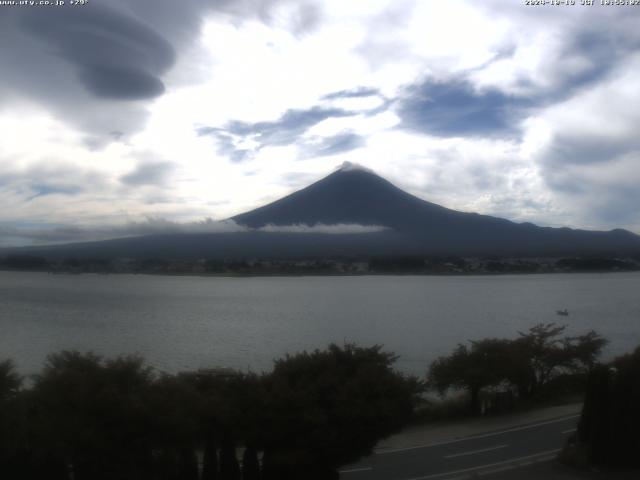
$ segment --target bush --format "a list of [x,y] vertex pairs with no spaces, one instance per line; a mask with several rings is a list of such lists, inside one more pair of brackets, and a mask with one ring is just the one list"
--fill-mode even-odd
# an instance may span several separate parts
[[[139,357],[122,357],[111,360],[89,353],[63,352],[49,356],[41,373],[35,377],[32,389],[20,390],[21,380],[10,361],[0,363],[0,472],[8,478],[67,480],[71,471],[76,480],[142,479],[193,480],[198,478],[196,450],[204,451],[203,477],[207,479],[239,480],[244,472],[245,480],[259,478],[259,452],[263,452],[262,479],[337,478],[336,468],[371,452],[378,440],[401,428],[411,416],[420,385],[417,380],[396,373],[392,368],[395,356],[376,347],[366,348],[331,345],[327,350],[296,354],[277,361],[272,372],[261,376],[216,370],[157,375]],[[236,447],[245,448],[245,462],[241,471],[236,454]]]

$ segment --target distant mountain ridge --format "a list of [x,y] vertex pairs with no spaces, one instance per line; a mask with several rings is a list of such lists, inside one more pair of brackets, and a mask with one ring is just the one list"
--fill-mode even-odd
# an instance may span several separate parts
[[[348,164],[305,188],[257,209],[232,217],[237,224],[248,227],[246,232],[220,233],[190,233],[151,235],[94,242],[18,249],[24,253],[53,257],[73,256],[103,258],[125,257],[136,258],[198,258],[297,257],[401,255],[516,256],[543,256],[640,254],[640,237],[626,230],[596,231],[541,227],[528,223],[517,223],[496,217],[455,211],[411,195],[369,170]],[[260,229],[267,226],[320,225],[350,224],[380,226],[386,229],[369,233],[328,234],[316,232],[310,229],[308,233],[270,232]]]

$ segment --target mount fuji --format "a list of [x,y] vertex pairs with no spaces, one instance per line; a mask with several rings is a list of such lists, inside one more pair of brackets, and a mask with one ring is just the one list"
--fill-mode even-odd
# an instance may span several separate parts
[[101,241],[19,249],[24,253],[53,257],[67,256],[101,258],[127,257],[132,258],[181,258],[300,257],[396,255],[522,256],[611,255],[640,253],[640,237],[626,230],[592,231],[563,228],[540,227],[529,223],[517,223],[501,218],[453,210],[421,199],[402,190],[370,170],[348,163],[324,178],[279,200],[231,218],[242,228],[230,232],[158,234]]

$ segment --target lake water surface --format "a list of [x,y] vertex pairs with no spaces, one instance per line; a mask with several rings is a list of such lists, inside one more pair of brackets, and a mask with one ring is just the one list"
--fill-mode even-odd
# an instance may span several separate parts
[[[242,278],[132,275],[55,275],[44,273],[0,272],[0,359],[13,358],[23,374],[39,371],[47,354],[64,349],[90,350],[107,356],[140,353],[155,367],[168,372],[204,367],[223,366],[258,371],[271,368],[273,358],[305,349],[323,348],[331,342],[354,342],[363,346],[381,344],[400,355],[397,366],[405,371],[422,375],[435,357],[449,352],[459,342],[492,336],[511,337],[539,322],[557,322],[569,325],[568,333],[582,333],[594,328],[611,340],[605,355],[612,356],[640,346],[640,273],[465,276],[254,277]],[[569,317],[556,316],[556,310],[568,308]]]

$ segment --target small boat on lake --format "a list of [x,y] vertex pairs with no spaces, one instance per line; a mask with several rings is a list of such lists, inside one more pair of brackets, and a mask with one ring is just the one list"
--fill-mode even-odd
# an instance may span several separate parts
[[569,311],[565,308],[564,310],[558,310],[557,309],[556,314],[562,316],[567,316],[569,315]]

